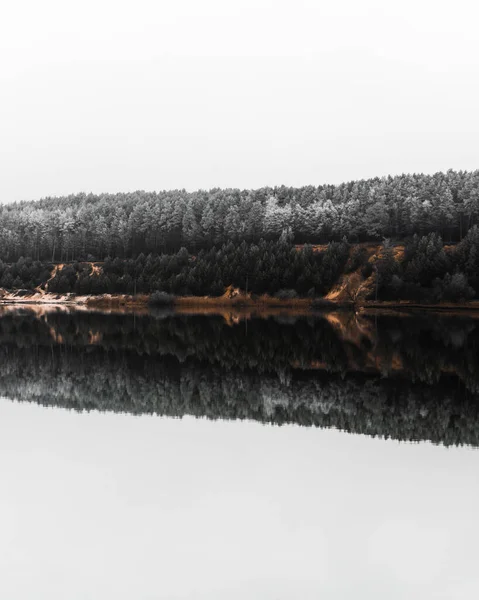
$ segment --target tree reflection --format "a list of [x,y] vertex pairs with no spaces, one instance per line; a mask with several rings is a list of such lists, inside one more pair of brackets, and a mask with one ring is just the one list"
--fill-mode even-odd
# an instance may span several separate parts
[[479,346],[479,322],[470,318],[438,316],[396,316],[360,317],[345,313],[287,319],[253,318],[248,323],[227,321],[221,317],[166,315],[110,315],[95,313],[47,313],[38,317],[27,311],[8,312],[0,316],[0,393],[7,397],[74,409],[159,414],[177,417],[191,415],[213,419],[249,419],[275,424],[294,423],[305,426],[332,427],[351,432],[411,441],[428,440],[446,445],[459,444],[479,445],[479,372],[476,353]]

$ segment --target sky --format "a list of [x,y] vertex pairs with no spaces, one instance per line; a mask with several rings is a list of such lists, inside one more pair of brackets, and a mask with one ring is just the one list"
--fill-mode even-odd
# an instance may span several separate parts
[[315,185],[390,174],[478,168],[479,40],[477,33],[479,6],[475,0],[397,0],[235,0],[85,0],[78,2],[25,0],[0,4],[0,202],[74,193],[225,187],[255,188],[267,185]]
[[479,597],[477,561],[479,482],[479,455],[477,450],[387,441],[333,431],[294,426],[272,427],[250,422],[231,422],[93,413],[81,414],[0,399],[0,597],[10,600],[114,600],[245,600],[331,599],[380,600],[465,600]]

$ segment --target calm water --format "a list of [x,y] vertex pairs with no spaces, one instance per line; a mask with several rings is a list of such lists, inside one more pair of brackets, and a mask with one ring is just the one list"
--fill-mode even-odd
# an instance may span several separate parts
[[240,599],[392,598],[466,599],[479,597],[477,559],[479,480],[479,321],[469,317],[421,315],[360,317],[344,313],[313,317],[242,318],[238,316],[122,315],[14,310],[0,313],[0,487],[0,597],[11,599]]

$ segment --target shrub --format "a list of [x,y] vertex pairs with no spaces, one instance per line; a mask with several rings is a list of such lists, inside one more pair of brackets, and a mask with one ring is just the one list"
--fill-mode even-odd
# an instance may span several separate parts
[[290,300],[294,299],[298,297],[296,290],[292,289],[283,289],[278,291],[275,295],[275,297],[281,300]]
[[174,295],[159,291],[156,291],[151,294],[149,301],[149,304],[153,306],[169,306],[173,304],[175,297]]
[[464,302],[470,300],[474,297],[474,290],[468,284],[467,276],[462,273],[456,273],[451,276],[448,272],[441,281],[439,278],[434,281],[435,289],[439,300],[443,300],[455,302]]

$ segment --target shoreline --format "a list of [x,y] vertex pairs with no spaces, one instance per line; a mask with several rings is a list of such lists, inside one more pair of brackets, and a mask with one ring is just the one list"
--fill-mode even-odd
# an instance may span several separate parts
[[171,304],[159,305],[150,305],[150,295],[145,294],[134,296],[122,294],[107,294],[95,296],[76,296],[72,294],[56,294],[45,292],[43,294],[35,293],[29,295],[25,294],[7,293],[0,297],[0,306],[22,306],[63,307],[80,308],[84,310],[93,309],[169,309],[186,314],[211,314],[228,310],[232,312],[269,313],[273,314],[284,312],[308,315],[321,312],[343,311],[362,314],[381,311],[408,312],[424,311],[445,313],[450,312],[471,313],[479,316],[479,300],[462,303],[421,304],[402,301],[367,301],[360,303],[339,302],[332,300],[301,298],[283,300],[266,295],[255,298],[240,295],[232,297],[182,296],[174,298]]

